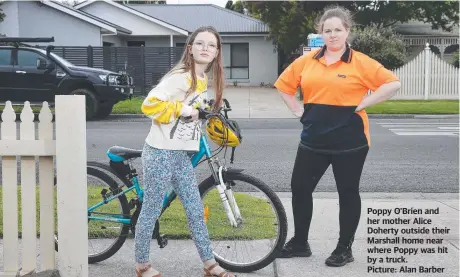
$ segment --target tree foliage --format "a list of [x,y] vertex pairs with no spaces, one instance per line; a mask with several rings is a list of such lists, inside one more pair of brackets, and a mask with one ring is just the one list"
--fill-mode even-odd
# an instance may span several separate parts
[[6,16],[1,8],[2,3],[0,0],[0,22],[2,22],[4,20],[5,16]]
[[[372,0],[370,1],[337,1],[332,4],[339,5],[350,10],[353,15],[356,26],[360,28],[371,25],[380,28],[384,28],[389,27],[397,23],[403,23],[413,20],[417,20],[432,24],[433,28],[451,32],[454,24],[458,24],[459,19],[458,10],[459,1],[404,1]],[[267,23],[270,29],[270,34],[278,48],[286,54],[290,54],[299,49],[299,46],[306,43],[308,34],[315,33],[315,21],[319,17],[326,7],[333,3],[326,1],[240,1],[232,3],[226,7],[235,10],[239,5],[246,8],[248,14]]]
[[240,1],[236,1],[236,2],[229,0],[231,1],[227,1],[225,8],[228,9],[229,9],[242,14],[246,14],[245,10],[246,2]]
[[385,28],[379,28],[376,26],[368,26],[362,29],[356,29],[352,31],[353,35],[352,48],[367,55],[381,63],[385,68],[392,70],[402,66],[407,62],[406,47],[401,37],[393,32],[393,30],[387,27]]
[[452,63],[456,68],[459,68],[460,60],[459,50],[458,49],[455,53],[454,51]]

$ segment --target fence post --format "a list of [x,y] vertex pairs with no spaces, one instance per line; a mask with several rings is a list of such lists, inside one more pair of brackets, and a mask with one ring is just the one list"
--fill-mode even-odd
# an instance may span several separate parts
[[431,71],[430,58],[430,50],[429,43],[426,43],[426,46],[424,50],[425,52],[425,67],[424,82],[425,80],[424,87],[424,100],[428,100],[429,96],[430,84],[431,74],[430,69]]
[[[21,182],[22,218],[22,243],[23,247],[22,252],[23,257],[22,266],[22,273],[27,274],[35,271],[36,265],[36,249],[37,245],[36,240],[36,179],[35,156],[21,156]],[[34,115],[29,101],[26,101],[24,106],[20,115],[21,122],[20,127],[20,140],[35,140],[35,132]]]
[[93,61],[93,47],[90,45],[88,45],[87,52],[87,65],[88,67],[92,67],[94,66]]
[[85,95],[59,95],[55,97],[56,129],[56,155],[57,177],[57,206],[58,210],[59,262],[59,268],[60,276],[65,277],[84,277],[88,276],[88,250],[87,197],[87,178],[86,163],[87,159],[86,138],[86,126]]
[[140,49],[140,57],[141,55],[140,64],[140,75],[142,79],[142,81],[140,85],[141,89],[141,95],[146,95],[146,79],[147,79],[145,67],[145,47],[142,45]]
[[[55,247],[54,236],[55,226],[54,203],[54,171],[53,156],[44,156],[39,158],[39,167],[40,207],[40,265],[42,271],[55,269]],[[39,114],[39,131],[38,138],[41,140],[53,140],[53,130],[52,113],[47,102],[43,102],[43,104]]]
[[[3,253],[7,253],[3,258],[3,274],[14,276],[18,273],[18,248],[18,195],[17,172],[17,164],[16,157],[12,156],[2,157],[2,166],[3,208]],[[16,115],[13,109],[10,101],[7,101],[1,116],[2,120],[0,132],[2,141],[13,141],[17,139],[16,130]]]

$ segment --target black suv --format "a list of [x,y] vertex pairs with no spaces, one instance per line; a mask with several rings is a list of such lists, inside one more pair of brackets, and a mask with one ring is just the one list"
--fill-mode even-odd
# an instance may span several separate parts
[[54,42],[54,37],[48,38],[24,38],[0,37],[0,104],[10,100],[14,104],[22,105],[26,100],[33,104],[40,104],[44,101],[54,105],[55,95],[86,95],[86,119],[100,119],[108,117],[116,103],[131,98],[134,89],[132,77],[124,73],[118,73],[96,68],[76,66],[59,56],[51,52],[55,47],[50,45],[45,49],[24,44],[26,42]]

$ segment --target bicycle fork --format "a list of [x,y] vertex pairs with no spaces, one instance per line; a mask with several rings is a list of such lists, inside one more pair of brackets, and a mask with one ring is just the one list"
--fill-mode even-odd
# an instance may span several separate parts
[[[214,177],[216,181],[216,188],[218,191],[228,218],[230,223],[233,227],[238,227],[238,225],[243,223],[243,221],[239,208],[237,204],[232,190],[230,186],[226,186],[225,182],[222,175],[223,168],[224,167],[218,164],[218,172],[217,177],[215,171],[216,170],[212,170]],[[211,164],[210,163],[211,169],[214,169]]]

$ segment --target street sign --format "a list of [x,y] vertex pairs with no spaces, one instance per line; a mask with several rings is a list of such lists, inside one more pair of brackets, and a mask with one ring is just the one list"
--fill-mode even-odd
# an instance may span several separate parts
[[307,38],[308,38],[308,46],[313,47],[322,47],[324,45],[324,41],[321,35],[319,34],[309,34]]
[[303,47],[303,55],[305,55],[312,51],[315,51],[322,48],[320,47]]
[[323,47],[324,43],[322,36],[319,34],[309,34],[307,38],[308,38],[308,46],[303,47],[303,55],[305,55],[312,51],[315,51]]

